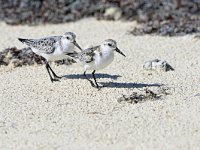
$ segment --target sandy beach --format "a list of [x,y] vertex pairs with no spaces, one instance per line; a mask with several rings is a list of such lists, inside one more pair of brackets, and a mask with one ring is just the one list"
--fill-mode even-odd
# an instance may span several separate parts
[[[77,42],[83,47],[90,45],[96,45],[106,39],[111,38],[116,40],[120,49],[127,55],[126,59],[117,53],[115,59],[109,67],[97,72],[97,79],[100,84],[105,86],[100,90],[94,89],[83,76],[83,69],[77,65],[67,66],[61,66],[51,65],[58,75],[65,75],[61,82],[51,83],[44,65],[32,66],[25,66],[16,68],[1,66],[0,69],[0,150],[7,150],[13,149],[20,150],[63,150],[67,149],[78,150],[99,149],[114,150],[118,149],[135,150],[179,150],[198,150],[200,146],[200,61],[200,41],[195,41],[192,36],[169,37],[151,36],[135,36],[131,35],[127,32],[132,26],[137,25],[133,22],[109,21],[99,21],[92,19],[84,19],[73,23],[53,25],[25,26],[10,26],[0,22],[0,51],[10,47],[24,48],[25,46],[17,40],[18,37],[31,38],[37,38],[54,35],[60,35],[67,31],[71,31],[77,33]],[[123,103],[118,103],[117,100],[123,94],[128,95],[135,91],[140,91],[146,88],[156,88],[160,85],[164,85],[172,88],[170,95],[165,96],[158,100],[135,104]],[[151,72],[143,70],[142,66],[144,62],[156,58],[167,61],[176,70],[165,72]]]

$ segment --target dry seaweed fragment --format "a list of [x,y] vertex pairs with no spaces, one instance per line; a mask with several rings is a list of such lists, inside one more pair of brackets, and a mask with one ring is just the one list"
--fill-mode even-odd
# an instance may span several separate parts
[[163,96],[168,95],[170,94],[169,89],[171,88],[165,87],[160,87],[156,90],[158,91],[149,90],[151,89],[145,88],[146,89],[142,90],[142,93],[133,91],[132,94],[128,95],[123,95],[119,98],[117,100],[118,103],[125,102],[133,104],[135,104],[144,102],[148,100],[157,100],[161,98]]
[[[0,53],[0,66],[3,65],[5,66],[12,65],[15,67],[25,66],[28,65],[28,66],[32,65],[37,64],[37,65],[44,64],[44,58],[32,52],[33,51],[29,48],[18,49],[15,47],[11,47],[13,48],[8,48],[1,52]],[[75,62],[71,59],[67,59],[69,60],[62,60],[56,61],[54,62],[58,65],[60,65],[64,64],[69,65]]]

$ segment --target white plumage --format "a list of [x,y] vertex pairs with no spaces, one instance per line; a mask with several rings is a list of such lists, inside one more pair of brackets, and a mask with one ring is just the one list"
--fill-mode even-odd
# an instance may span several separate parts
[[[39,39],[25,39],[19,38],[20,41],[30,47],[34,53],[43,57],[46,59],[46,68],[50,77],[51,81],[58,81],[58,78],[62,78],[58,76],[57,76],[48,63],[49,61],[53,61],[66,59],[69,57],[65,54],[75,52],[74,50],[75,46],[82,50],[80,46],[77,43],[75,39],[76,39],[76,35],[74,33],[70,32],[66,32],[64,35],[60,36],[52,36]],[[53,76],[53,78],[51,75],[52,72]],[[50,72],[51,70],[51,73]]]
[[[111,39],[107,39],[109,40],[105,40],[101,45],[93,47],[86,49],[79,53],[71,53],[67,55],[71,56],[76,61],[84,67],[84,75],[89,82],[90,82],[92,86],[97,86],[95,87],[99,88],[99,86],[96,81],[95,75],[94,75],[96,70],[100,70],[103,69],[109,65],[114,59],[114,51],[115,51],[125,56],[117,47],[117,42]],[[87,70],[93,70],[92,74],[95,82],[95,84],[89,79],[87,78],[86,73]]]

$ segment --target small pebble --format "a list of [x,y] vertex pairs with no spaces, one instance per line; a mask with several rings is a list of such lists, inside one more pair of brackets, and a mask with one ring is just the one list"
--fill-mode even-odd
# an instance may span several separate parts
[[120,19],[122,14],[121,10],[117,7],[112,7],[108,8],[105,10],[104,17],[109,17],[114,19],[115,20],[119,20]]
[[175,70],[170,66],[172,65],[170,65],[165,61],[157,59],[153,60],[152,60],[144,62],[143,68],[146,70],[154,70],[158,71],[165,72],[172,70]]

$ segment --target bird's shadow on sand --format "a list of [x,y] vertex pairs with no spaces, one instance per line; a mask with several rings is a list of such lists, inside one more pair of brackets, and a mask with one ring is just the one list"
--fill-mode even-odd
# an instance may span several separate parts
[[[114,80],[116,80],[120,77],[121,77],[120,75],[116,75],[104,74],[95,74],[98,83],[101,84],[102,89],[103,88],[135,88],[152,87],[159,87],[163,85],[163,84],[154,83],[154,84],[141,83],[127,82],[101,82],[100,83],[99,78],[110,78]],[[85,79],[84,75],[82,74],[75,74],[71,75],[67,75],[63,76],[64,78],[69,79]],[[92,75],[88,74],[87,76],[91,79],[92,79]],[[90,84],[89,82],[88,84]]]
[[[120,75],[116,75],[104,74],[97,74],[99,73],[95,74],[95,76],[97,79],[102,78],[110,78],[114,80],[116,80],[120,77],[122,77]],[[64,78],[69,79],[85,79],[84,75],[82,74],[75,74],[71,75],[67,75],[63,76]],[[87,77],[92,79],[92,75],[91,74],[87,74]]]
[[124,83],[120,82],[122,83],[116,82],[101,82],[99,83],[103,85],[103,87],[112,88],[136,88],[151,87],[159,87],[163,85],[164,84],[156,84],[158,83],[153,84],[139,83],[135,83],[127,82],[129,83]]

